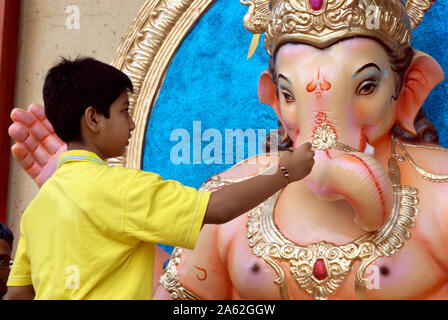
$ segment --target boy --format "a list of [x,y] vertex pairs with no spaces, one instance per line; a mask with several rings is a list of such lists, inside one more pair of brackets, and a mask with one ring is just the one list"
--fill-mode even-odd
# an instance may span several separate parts
[[130,79],[120,71],[108,65],[89,58],[72,61],[64,60],[48,72],[43,91],[46,114],[58,136],[67,143],[68,152],[61,155],[56,172],[43,186],[22,217],[20,239],[16,256],[8,283],[10,299],[151,299],[155,243],[160,243],[189,248],[194,248],[198,234],[204,223],[221,224],[229,221],[258,205],[290,182],[300,180],[310,172],[314,162],[310,144],[303,145],[293,152],[285,154],[279,161],[279,168],[271,175],[261,175],[246,181],[228,186],[213,193],[199,191],[182,185],[175,181],[164,181],[157,174],[119,167],[109,167],[103,160],[123,155],[135,125],[128,112],[129,105],[128,92],[134,90]]

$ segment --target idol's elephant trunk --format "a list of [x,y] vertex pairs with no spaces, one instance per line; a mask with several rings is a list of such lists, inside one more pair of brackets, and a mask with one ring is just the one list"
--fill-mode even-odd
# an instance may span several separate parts
[[355,222],[363,231],[373,231],[379,229],[384,223],[389,216],[393,205],[393,190],[391,180],[383,167],[370,155],[360,152],[345,152],[332,149],[330,150],[317,150],[315,157],[316,163],[311,173],[305,180],[307,186],[320,197],[331,201],[334,200],[345,199],[351,203],[355,211]]

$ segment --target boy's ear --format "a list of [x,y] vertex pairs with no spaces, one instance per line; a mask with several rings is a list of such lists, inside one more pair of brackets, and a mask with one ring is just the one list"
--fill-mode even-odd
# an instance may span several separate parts
[[95,108],[91,107],[89,107],[85,110],[84,117],[85,123],[88,129],[90,129],[94,134],[99,133],[100,129],[100,119],[99,117],[100,115]]

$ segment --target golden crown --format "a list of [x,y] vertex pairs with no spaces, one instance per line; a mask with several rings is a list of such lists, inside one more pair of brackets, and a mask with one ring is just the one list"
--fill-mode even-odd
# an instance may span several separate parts
[[400,50],[410,46],[412,30],[422,21],[425,14],[436,0],[286,0],[241,0],[242,4],[250,7],[248,12],[244,18],[244,23],[247,30],[257,35],[265,32],[265,44],[269,55],[273,56],[280,45],[286,42],[299,42],[309,44],[321,48],[325,48],[342,39],[357,36],[363,36],[377,39],[392,50]]

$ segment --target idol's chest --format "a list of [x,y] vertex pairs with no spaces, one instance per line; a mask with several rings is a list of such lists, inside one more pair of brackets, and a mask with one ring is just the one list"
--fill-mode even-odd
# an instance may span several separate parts
[[[366,275],[368,268],[376,262],[378,258],[395,254],[409,236],[408,228],[412,227],[416,213],[415,206],[417,202],[415,189],[410,187],[402,188],[397,188],[395,201],[396,205],[388,222],[378,231],[362,235],[345,244],[337,244],[323,240],[316,242],[310,242],[298,243],[287,238],[276,222],[275,216],[279,199],[279,193],[273,196],[262,204],[248,213],[247,230],[247,244],[250,249],[251,253],[243,264],[245,269],[239,269],[234,275],[236,282],[235,287],[251,282],[257,284],[252,288],[259,290],[268,285],[268,271],[260,268],[259,273],[249,269],[254,265],[255,257],[264,262],[264,265],[271,268],[271,277],[280,293],[280,299],[291,299],[291,288],[296,293],[296,287],[305,294],[315,299],[327,299],[331,296],[335,296],[345,283],[348,277],[354,277],[353,286],[351,292],[356,292],[359,297],[365,297],[368,286]],[[248,253],[247,247],[238,252],[234,252],[234,256],[241,257]],[[293,217],[289,217],[287,221],[292,221]]]

